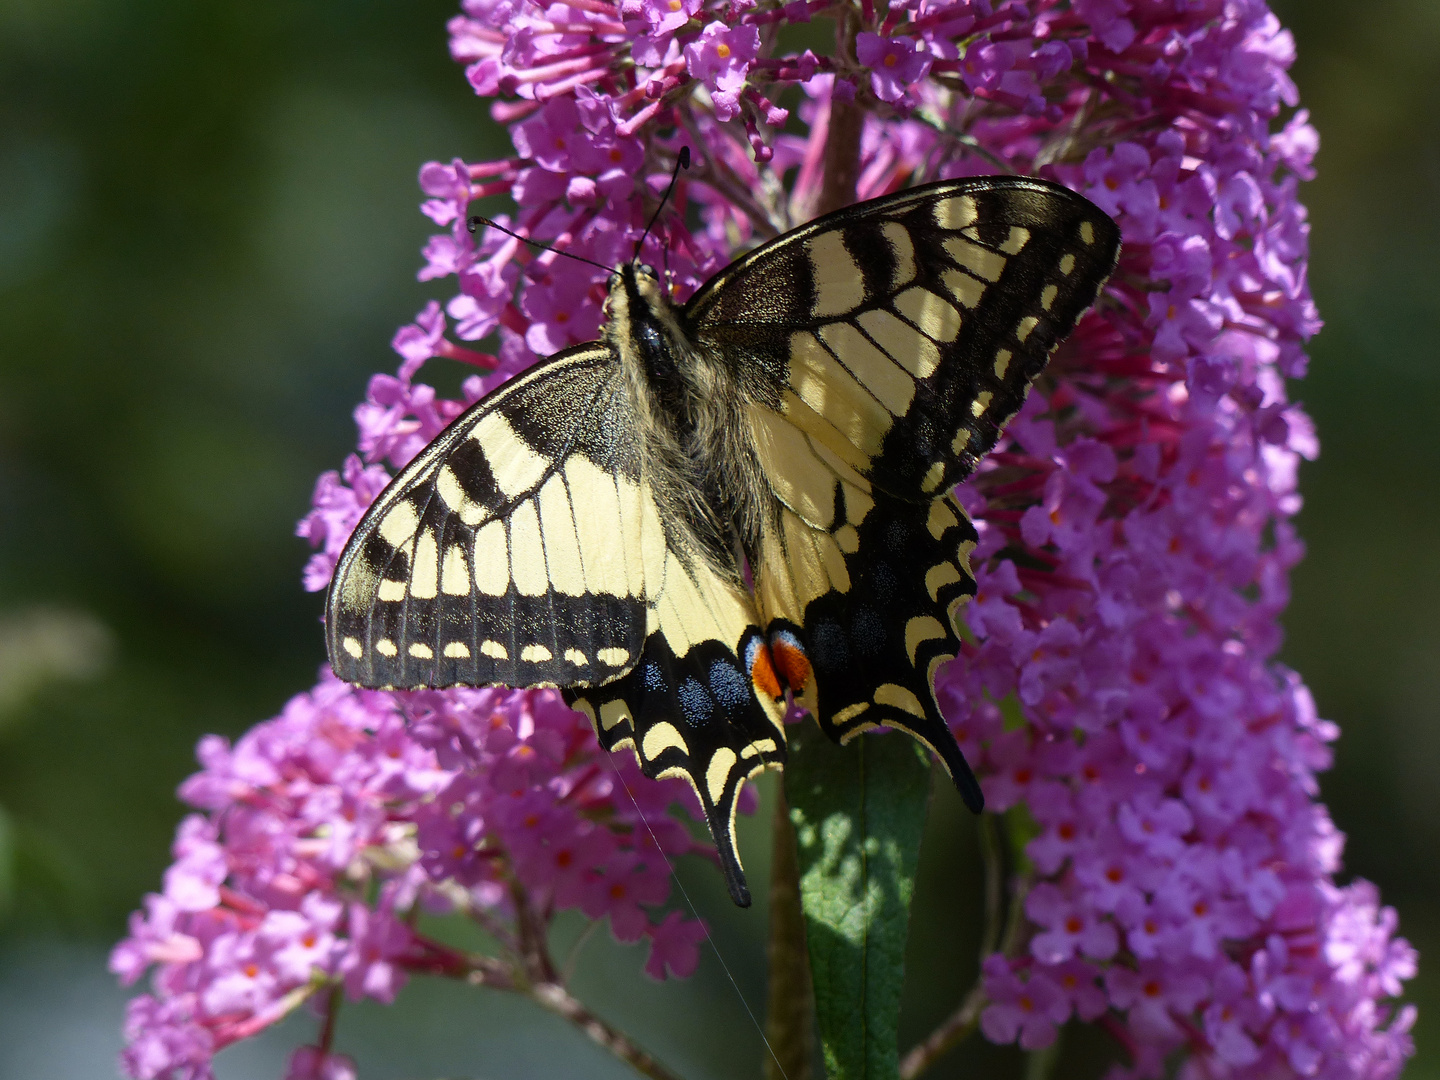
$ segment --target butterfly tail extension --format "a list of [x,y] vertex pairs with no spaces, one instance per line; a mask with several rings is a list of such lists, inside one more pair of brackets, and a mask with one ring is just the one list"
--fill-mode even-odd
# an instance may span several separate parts
[[695,643],[678,657],[664,634],[651,634],[634,671],[602,688],[565,691],[566,700],[591,719],[602,747],[610,751],[631,749],[645,775],[657,779],[676,777],[690,782],[705,815],[733,901],[742,908],[750,905],[750,894],[736,844],[735,815],[743,784],[762,769],[783,765],[786,752],[782,729],[783,699],[768,666],[768,652],[758,629],[750,626],[735,649],[713,639]]

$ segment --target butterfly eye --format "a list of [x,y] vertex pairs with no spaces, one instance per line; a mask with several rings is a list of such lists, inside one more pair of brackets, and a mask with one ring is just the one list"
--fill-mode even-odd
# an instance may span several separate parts
[[659,276],[657,270],[652,266],[648,264],[641,264],[637,271],[642,275],[657,280]]

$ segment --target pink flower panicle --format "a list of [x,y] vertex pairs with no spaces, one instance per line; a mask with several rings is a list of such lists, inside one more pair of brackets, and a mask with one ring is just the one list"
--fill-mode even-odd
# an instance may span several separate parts
[[[673,801],[694,802],[683,782],[645,783],[634,762],[603,756],[585,719],[564,706],[553,691],[390,694],[358,690],[324,672],[319,685],[231,745],[215,736],[200,743],[201,771],[182,784],[181,796],[199,811],[181,823],[162,893],[150,895],[111,957],[111,968],[127,986],[153,968],[152,991],[130,1002],[122,1064],[129,1077],[209,1078],[213,1053],[272,1024],[309,1000],[325,1008],[330,991],[389,1003],[412,973],[463,976],[479,970],[475,961],[428,937],[413,919],[420,914],[466,914],[505,940],[516,940],[517,903],[537,926],[557,910],[578,909],[593,919],[608,918],[617,939],[650,942],[649,973],[689,976],[698,961],[699,923],[661,910],[670,893],[669,860],[693,850],[708,852],[670,812]],[[295,1077],[353,1077],[348,1060],[313,1047],[298,1051],[290,1072]]]
[[[516,150],[501,161],[429,163],[420,172],[424,213],[442,229],[426,246],[421,279],[455,278],[457,293],[397,333],[398,375],[375,375],[357,415],[360,453],[320,480],[300,531],[315,548],[305,586],[324,589],[347,537],[382,486],[465,406],[539,357],[598,336],[604,272],[465,224],[472,201],[504,195],[516,209],[499,221],[515,232],[610,267],[628,259],[683,146],[697,155],[640,257],[669,270],[679,300],[743,248],[810,218],[819,200],[831,114],[852,107],[863,116],[856,197],[869,198],[929,179],[993,172],[997,162],[1070,185],[1114,216],[1124,235],[1121,263],[1098,305],[1063,346],[998,448],[958,492],[980,531],[969,641],[939,680],[940,700],[993,808],[1025,807],[1030,868],[1023,949],[986,959],[981,1030],[990,1040],[1043,1048],[1070,1018],[1101,1025],[1123,1049],[1112,1077],[1155,1077],[1179,1055],[1183,1080],[1299,1075],[1327,1080],[1390,1080],[1410,1054],[1414,1008],[1392,1006],[1416,961],[1370,884],[1335,885],[1343,840],[1315,795],[1335,736],[1298,677],[1274,661],[1297,540],[1297,464],[1318,452],[1312,425],[1285,387],[1305,372],[1304,342],[1320,325],[1306,285],[1307,225],[1296,187],[1312,175],[1317,139],[1287,74],[1294,42],[1260,0],[905,0],[886,6],[858,0],[858,34],[832,57],[778,50],[775,28],[825,11],[822,0],[467,0],[450,26],[452,52]],[[689,974],[700,926],[660,907],[669,891],[658,855],[696,849],[671,807],[688,792],[641,782],[633,761],[602,761],[589,730],[551,694],[493,691],[388,694],[347,689],[329,678],[231,748],[209,739],[183,795],[203,812],[183,824],[163,895],[150,897],[112,963],[128,983],[152,966],[154,991],[132,1003],[125,1063],[131,1076],[206,1076],[211,1054],[329,987],[387,1001],[410,971],[457,971],[468,963],[415,931],[406,912],[459,909],[502,929],[522,902],[607,914],[618,939],[649,938],[651,973]],[[478,365],[459,402],[443,400],[414,376],[434,356]],[[312,1046],[296,1074],[345,1073],[348,1061]],[[614,789],[619,767],[644,814]],[[493,357],[460,343],[493,340]]]

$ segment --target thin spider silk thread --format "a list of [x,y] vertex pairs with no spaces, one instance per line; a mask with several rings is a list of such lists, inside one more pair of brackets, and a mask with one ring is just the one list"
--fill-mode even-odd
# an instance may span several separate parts
[[674,866],[660,845],[645,815],[611,755],[607,753],[613,771],[629,798],[660,856],[666,865],[671,877],[694,917],[701,927],[705,937],[753,1024],[759,1033],[765,1046],[782,1077],[788,1080],[788,1076],[779,1058],[725,961],[717,945],[675,870]]

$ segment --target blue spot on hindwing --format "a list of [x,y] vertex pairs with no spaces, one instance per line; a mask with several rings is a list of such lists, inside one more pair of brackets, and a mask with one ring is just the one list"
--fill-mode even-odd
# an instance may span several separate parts
[[642,672],[642,679],[644,687],[647,691],[659,693],[664,690],[668,684],[663,672],[659,665],[652,660],[644,664]]
[[899,591],[899,581],[894,572],[888,563],[881,561],[874,564],[871,569],[870,576],[874,592],[882,602],[888,602],[895,599]]
[[867,657],[874,656],[882,650],[885,639],[885,631],[884,622],[876,612],[869,608],[861,608],[854,616],[851,635],[858,652]]
[[715,708],[714,700],[699,681],[692,677],[686,677],[680,685],[677,694],[684,719],[693,726],[701,726],[710,720]]
[[811,654],[817,666],[826,670],[837,670],[844,667],[849,659],[849,648],[843,631],[836,623],[827,621],[819,624],[810,631],[811,645]]
[[710,690],[721,705],[729,709],[740,708],[747,704],[750,696],[750,688],[745,676],[733,664],[726,660],[717,660],[711,663],[709,674]]

